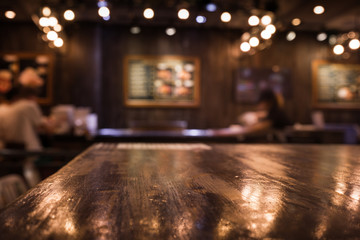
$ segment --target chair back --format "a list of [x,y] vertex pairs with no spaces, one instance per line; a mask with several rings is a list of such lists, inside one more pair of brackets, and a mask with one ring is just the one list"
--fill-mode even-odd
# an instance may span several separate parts
[[19,196],[27,191],[27,187],[24,181],[20,175],[14,174],[10,174],[0,178],[0,208],[2,208],[6,206],[13,201]]

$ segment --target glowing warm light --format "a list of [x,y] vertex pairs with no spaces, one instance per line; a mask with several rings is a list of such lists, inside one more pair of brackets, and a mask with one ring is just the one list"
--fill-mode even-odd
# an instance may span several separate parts
[[317,36],[317,40],[320,41],[325,41],[327,37],[327,34],[323,32],[321,34],[320,32]]
[[323,14],[325,11],[324,7],[320,5],[316,6],[315,6],[313,10],[314,13],[318,15]]
[[222,22],[230,22],[231,20],[231,14],[228,12],[224,12],[220,15],[222,16],[220,17]]
[[47,17],[51,15],[51,9],[48,7],[46,6],[42,8],[42,14]]
[[248,22],[250,26],[257,26],[260,22],[260,20],[257,16],[253,15],[254,16],[249,17]]
[[206,10],[210,12],[215,12],[217,10],[217,6],[213,3],[210,3],[206,5]]
[[360,41],[357,39],[352,39],[349,43],[349,45],[350,49],[355,50],[359,49],[360,47]]
[[5,17],[9,19],[14,19],[16,15],[17,14],[13,11],[9,10],[5,12]]
[[49,20],[49,26],[52,26],[53,27],[58,24],[58,21],[56,17],[50,17]]
[[59,24],[58,24],[54,26],[54,30],[57,32],[60,32],[62,30],[62,26]]
[[251,39],[250,37],[249,43],[251,47],[257,47],[258,46],[260,42],[258,38],[256,37],[252,37]]
[[350,90],[346,87],[344,87],[340,88],[337,92],[337,96],[342,99],[347,99],[350,94],[351,96],[351,94]]
[[356,33],[352,31],[347,34],[348,36],[348,38],[355,38],[356,37]]
[[267,31],[271,34],[274,34],[276,32],[276,28],[273,24],[269,24],[265,29]]
[[243,37],[241,37],[243,41],[248,41],[250,39],[251,35],[249,32],[245,32],[242,36]]
[[146,19],[152,19],[154,17],[154,13],[153,9],[149,8],[148,8],[144,10],[143,15]]
[[169,36],[173,36],[176,32],[176,29],[174,28],[167,28],[166,30],[166,34]]
[[130,32],[133,34],[139,34],[141,31],[140,27],[135,26],[130,28]]
[[178,18],[182,20],[184,20],[188,19],[190,15],[188,10],[186,9],[180,9],[178,12]]
[[264,30],[260,33],[260,35],[261,37],[266,40],[271,38],[271,36],[272,34],[268,31],[266,29]]
[[75,13],[71,10],[67,10],[64,12],[64,16],[65,20],[70,21],[74,20],[75,18]]
[[291,32],[288,32],[287,36],[286,34],[286,39],[289,41],[293,41],[296,37],[296,33],[293,31],[289,31]]
[[62,39],[61,38],[57,38],[54,42],[54,45],[57,47],[62,47],[64,43]]
[[294,18],[291,23],[292,23],[293,26],[299,26],[301,23],[301,19],[297,18]]
[[268,25],[272,22],[272,18],[268,15],[264,15],[261,19],[261,23],[266,26],[267,25]]
[[205,16],[200,15],[196,17],[196,22],[200,24],[205,23],[207,19],[206,18]]
[[334,54],[339,55],[343,54],[344,52],[344,47],[342,45],[338,44],[339,45],[335,45],[333,49]]
[[52,30],[48,27],[44,27],[43,30],[44,33],[47,33]]
[[329,40],[329,44],[331,45],[335,45],[337,41],[337,39],[336,35],[330,35]]
[[43,27],[45,27],[49,26],[49,19],[46,17],[41,17],[39,20],[39,25]]
[[54,31],[49,31],[47,34],[47,38],[52,41],[56,40],[58,38],[58,34]]
[[108,7],[104,6],[102,7],[100,7],[98,11],[99,16],[104,18],[105,17],[109,16],[110,15],[110,11]]
[[240,47],[241,51],[246,52],[250,51],[251,47],[249,43],[248,42],[244,42],[242,43],[241,43]]

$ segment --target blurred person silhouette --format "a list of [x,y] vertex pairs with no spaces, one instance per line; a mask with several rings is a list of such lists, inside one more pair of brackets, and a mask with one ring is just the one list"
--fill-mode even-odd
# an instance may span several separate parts
[[287,126],[292,124],[286,115],[284,109],[284,101],[282,95],[276,93],[271,89],[264,89],[260,94],[257,103],[256,111],[252,112],[248,112],[243,114],[239,116],[238,121],[241,125],[232,125],[231,128],[238,131],[240,135],[249,136],[254,136],[265,135],[270,132],[283,130]]
[[27,68],[19,75],[19,84],[13,87],[6,95],[7,102],[0,105],[0,139],[6,144],[13,144],[13,146],[18,146],[18,148],[23,148],[27,150],[41,150],[42,146],[38,134],[39,131],[51,132],[51,123],[44,117],[40,108],[36,101],[37,92],[39,87],[43,84],[43,80],[36,74],[35,70],[31,68]]
[[[36,101],[36,97],[39,89],[43,84],[43,79],[39,77],[39,76],[33,68],[27,68],[19,75],[18,84],[12,87],[6,94],[7,101],[0,104],[0,138],[3,148],[17,149],[21,149],[29,151],[39,151],[43,149],[38,133],[41,131],[51,132],[52,126],[48,120],[44,117],[40,108]],[[23,159],[19,159],[22,161],[22,169],[17,171],[22,171],[24,177],[30,187],[34,186],[41,180],[40,175],[35,163],[39,159],[36,157],[27,157]]]

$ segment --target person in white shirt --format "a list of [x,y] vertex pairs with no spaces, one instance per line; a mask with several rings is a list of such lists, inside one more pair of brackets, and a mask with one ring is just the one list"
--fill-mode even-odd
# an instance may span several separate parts
[[1,104],[0,109],[0,138],[3,142],[8,143],[15,143],[24,144],[25,150],[41,150],[42,146],[38,136],[38,132],[40,128],[45,124],[44,119],[40,109],[36,102],[32,100],[28,99],[19,99],[7,104]]

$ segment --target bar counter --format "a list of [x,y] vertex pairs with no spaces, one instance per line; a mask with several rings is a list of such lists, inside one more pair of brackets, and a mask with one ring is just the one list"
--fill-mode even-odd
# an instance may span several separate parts
[[356,238],[360,236],[360,148],[355,146],[339,145],[206,144],[97,143],[78,156],[56,173],[43,181],[0,212],[0,239],[187,239],[261,239],[266,238],[289,239],[333,239]]

